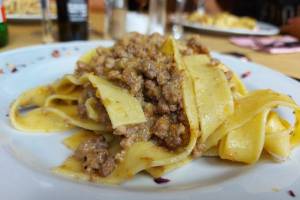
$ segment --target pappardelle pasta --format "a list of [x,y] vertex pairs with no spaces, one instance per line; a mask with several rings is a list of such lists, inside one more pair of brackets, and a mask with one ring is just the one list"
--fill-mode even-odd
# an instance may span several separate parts
[[[130,32],[109,49],[100,47],[89,52],[79,59],[74,74],[69,74],[49,85],[35,88],[25,92],[14,101],[10,110],[10,119],[13,127],[26,133],[63,131],[71,129],[80,130],[63,141],[64,145],[75,152],[60,165],[54,168],[53,172],[73,178],[108,184],[120,184],[130,179],[140,172],[145,171],[152,177],[157,178],[202,156],[216,156],[223,159],[250,164],[256,163],[264,150],[277,160],[285,160],[289,156],[292,149],[300,143],[299,108],[291,97],[269,90],[258,90],[249,92],[235,73],[218,61],[213,59],[199,41],[199,37],[193,36],[177,41],[172,38],[155,34],[148,36]],[[279,106],[285,106],[294,110],[295,124],[291,124],[273,110]]]

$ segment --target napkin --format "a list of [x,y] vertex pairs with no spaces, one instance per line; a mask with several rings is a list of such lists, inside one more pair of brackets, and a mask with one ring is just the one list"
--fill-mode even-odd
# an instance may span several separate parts
[[300,41],[296,38],[289,36],[285,35],[287,36],[264,37],[232,37],[230,38],[230,42],[236,45],[241,47],[250,48],[255,50],[262,51],[273,54],[278,54],[291,53],[300,52]]
[[149,20],[147,15],[135,12],[129,12],[127,13],[126,22],[126,32],[138,32],[142,34],[146,34],[147,32]]

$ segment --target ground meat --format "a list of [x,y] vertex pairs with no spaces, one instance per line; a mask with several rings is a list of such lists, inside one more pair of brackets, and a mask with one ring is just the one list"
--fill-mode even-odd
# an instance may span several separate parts
[[186,132],[185,126],[184,125],[180,123],[181,124],[172,124],[170,127],[168,136],[164,139],[165,144],[167,147],[168,148],[172,150],[176,149],[181,146],[183,146],[184,140],[184,136]]
[[111,58],[113,57],[109,57],[105,59],[105,63],[104,64],[106,68],[110,69],[114,67],[115,65],[115,59]]
[[82,75],[84,71],[85,72],[92,72],[93,70],[92,66],[89,65],[83,62],[79,61],[77,63],[77,68],[75,73]]
[[[158,34],[153,34],[148,36],[137,33],[130,33],[122,38],[121,40],[117,41],[113,48],[98,48],[96,56],[92,59],[91,68],[86,66],[79,67],[79,72],[93,72],[99,76],[103,76],[122,88],[126,89],[141,102],[147,121],[142,124],[117,127],[112,133],[121,138],[121,146],[126,149],[134,143],[138,141],[145,141],[151,139],[158,139],[160,144],[168,149],[173,150],[186,144],[187,139],[189,136],[187,120],[183,110],[182,85],[183,74],[178,70],[173,56],[166,55],[161,52],[161,48],[167,38]],[[202,47],[197,38],[190,38],[181,44],[180,52],[184,51],[192,53],[203,51]],[[99,113],[103,112],[103,119],[98,119],[102,123],[108,123],[108,116],[103,106],[99,105]],[[84,113],[84,106],[78,106],[82,113]]]
[[194,53],[193,49],[187,48],[186,46],[182,46],[180,50],[180,53],[185,56],[189,56],[194,54]]
[[190,125],[189,124],[187,117],[182,107],[178,110],[177,111],[176,113],[177,121],[182,123],[186,126]]
[[211,59],[209,65],[209,66],[213,67],[217,67],[221,64],[219,60],[215,59]]
[[114,58],[128,58],[130,57],[126,51],[126,49],[122,48],[121,44],[120,46],[115,46],[113,53]]
[[142,89],[143,83],[143,78],[137,74],[137,73],[134,69],[130,68],[125,68],[122,75],[123,80],[130,88],[130,90],[131,94],[136,95]]
[[229,70],[225,72],[224,72],[227,80],[230,81],[233,77],[233,72]]
[[118,70],[112,70],[108,72],[107,77],[108,79],[113,80],[122,80],[122,75],[120,71]]
[[127,67],[132,67],[133,62],[129,59],[127,58],[119,58],[121,59],[116,59],[116,60],[115,64],[114,69],[121,70],[125,69]]
[[160,48],[165,41],[165,38],[163,37],[158,33],[152,33],[154,34],[150,35],[149,39],[149,43],[153,45],[157,48]]
[[96,93],[96,89],[89,83],[84,85],[84,89],[82,95],[82,99],[86,100],[87,99],[91,97],[95,97]]
[[145,103],[143,106],[143,111],[144,109],[145,116],[149,118],[149,117],[153,116],[156,111],[156,107],[151,103]]
[[225,75],[227,80],[229,81],[231,80],[233,76],[233,72],[230,70],[219,61],[220,60],[215,59],[211,59],[211,62],[210,60],[209,66],[214,67],[216,67],[223,71]]
[[96,108],[96,112],[98,112],[98,115],[99,117],[97,121],[104,125],[111,127],[111,124],[109,116],[103,104],[99,101],[100,102],[97,102]]
[[146,61],[140,62],[140,66],[139,68],[140,70],[146,78],[153,79],[157,76],[158,72],[158,70],[157,66],[156,66],[154,61],[148,60],[144,60]]
[[92,97],[95,97],[96,90],[93,88],[91,84],[86,84],[85,86],[84,84],[84,89],[82,93],[81,94],[79,102],[77,108],[78,113],[81,118],[87,118],[87,113],[85,105],[86,100]]
[[153,100],[158,100],[161,96],[161,90],[159,86],[157,85],[155,81],[150,80],[146,80],[145,82],[144,89],[145,87],[145,92],[144,92],[146,96],[147,97]]
[[158,138],[159,138],[160,142],[164,144],[168,149],[173,150],[177,149],[178,147],[182,146],[186,143],[185,138],[186,130],[185,126],[181,123],[175,124],[171,124],[170,118],[165,115],[158,119],[152,128],[152,131],[154,135]]
[[135,125],[119,126],[114,130],[113,134],[118,135],[123,135],[129,137],[131,135],[138,135],[140,137],[148,137],[149,133],[148,127],[143,123]]
[[[78,105],[77,106],[77,110],[80,117],[84,119],[88,118],[87,110],[85,105],[86,101],[90,98],[93,98],[98,99],[96,96],[96,89],[90,84],[86,84],[85,86],[84,84],[84,89],[82,93],[81,94]],[[111,123],[107,112],[104,106],[100,101],[100,98],[99,100],[95,106],[94,109],[98,114],[98,119],[96,119],[96,121],[104,125],[108,128],[110,129],[111,127]]]
[[173,104],[174,105],[170,104],[169,107],[170,111],[173,112],[177,111],[178,108],[177,105]]
[[179,103],[179,100],[180,102],[182,98],[181,91],[181,82],[177,80],[173,80],[165,84],[162,88],[162,93],[164,97],[169,104],[175,104],[175,105]]
[[160,138],[166,138],[168,135],[170,127],[170,121],[168,117],[164,115],[165,116],[160,117],[156,122],[154,126],[152,127],[152,131],[154,135],[158,136]]
[[127,149],[131,146],[136,142],[141,141],[139,140],[134,136],[128,136],[130,137],[125,137],[121,140],[120,145],[123,149]]
[[118,163],[122,162],[124,159],[126,152],[125,150],[121,150],[120,152],[115,155],[115,161]]
[[120,143],[120,145],[123,149],[127,149],[135,143],[138,142],[147,141],[149,140],[151,135],[150,135],[149,131],[148,134],[133,134],[126,137],[123,137],[123,138]]
[[186,45],[191,48],[194,52],[194,54],[207,54],[209,53],[208,49],[204,46],[202,45],[201,41],[201,37],[198,35],[192,35],[187,38]]
[[171,76],[168,70],[164,69],[160,69],[159,74],[157,76],[157,81],[159,85],[163,85],[167,83],[171,78]]
[[91,174],[96,174],[101,176],[104,177],[108,176],[114,169],[115,167],[115,160],[110,154],[108,150],[108,145],[105,140],[103,136],[100,135],[99,137],[91,138],[84,142],[80,144],[78,148],[76,150],[74,156],[82,162],[83,169],[88,173]]
[[198,139],[196,144],[192,152],[192,156],[195,158],[197,158],[203,155],[203,154],[205,150],[205,143],[204,145],[201,141],[200,143],[200,139]]
[[116,128],[113,132],[114,135],[117,135],[124,136],[123,139],[120,144],[125,149],[132,145],[134,143],[140,141],[147,141],[150,137],[151,136],[150,133],[149,128],[146,123],[140,123],[142,124],[132,125],[120,126]]
[[168,104],[167,103],[164,99],[160,99],[157,105],[157,113],[160,114],[168,114],[170,113],[170,109]]
[[81,118],[86,118],[87,113],[85,105],[81,103],[79,103],[77,107],[77,109],[78,113]]
[[101,65],[99,65],[97,64],[94,70],[94,73],[99,76],[103,76],[104,74],[104,67]]

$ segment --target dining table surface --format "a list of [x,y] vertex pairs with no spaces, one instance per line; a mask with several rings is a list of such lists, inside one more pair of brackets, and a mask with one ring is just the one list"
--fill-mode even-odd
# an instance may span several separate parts
[[[245,55],[253,62],[263,65],[272,69],[280,72],[286,75],[296,79],[300,79],[300,52],[296,53],[282,54],[270,54],[236,46],[229,42],[229,35],[219,35],[208,33],[201,32],[193,30],[185,30],[184,34],[198,34],[201,36],[203,45],[205,45],[209,50],[222,53],[236,53],[240,54]],[[43,44],[42,39],[42,29],[41,22],[37,21],[18,21],[8,21],[9,33],[9,42],[7,46],[0,48],[0,53],[19,48],[24,47]],[[89,40],[99,40],[104,39],[102,30],[104,19],[103,21],[104,15],[101,13],[92,13],[90,16],[90,35]],[[55,22],[54,24],[54,32],[57,32]]]

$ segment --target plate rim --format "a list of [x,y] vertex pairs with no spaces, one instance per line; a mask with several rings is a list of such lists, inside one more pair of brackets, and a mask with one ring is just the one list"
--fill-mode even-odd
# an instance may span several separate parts
[[279,32],[279,28],[276,26],[267,22],[257,21],[257,25],[259,29],[260,26],[266,26],[273,29],[272,31],[268,31],[262,30],[264,31],[257,30],[259,31],[252,30],[233,28],[221,28],[216,26],[208,25],[203,24],[195,22],[192,22],[186,19],[186,17],[183,17],[178,20],[177,21],[175,16],[171,16],[171,18],[170,19],[172,23],[175,23],[183,26],[188,28],[192,28],[201,31],[205,31],[217,33],[222,34],[244,35],[251,35],[264,36],[268,36],[277,35]]

